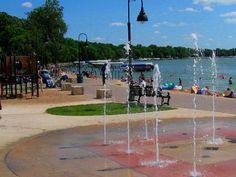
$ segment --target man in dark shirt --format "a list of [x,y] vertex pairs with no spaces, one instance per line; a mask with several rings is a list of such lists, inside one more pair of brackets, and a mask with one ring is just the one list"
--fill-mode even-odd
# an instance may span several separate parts
[[104,63],[104,64],[101,69],[102,77],[102,84],[105,85],[106,75],[105,70],[106,72],[106,67],[107,63]]

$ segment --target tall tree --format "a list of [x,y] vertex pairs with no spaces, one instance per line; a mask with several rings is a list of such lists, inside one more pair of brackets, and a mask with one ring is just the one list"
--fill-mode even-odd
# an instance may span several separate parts
[[33,42],[36,52],[43,63],[45,64],[53,62],[54,63],[61,60],[64,36],[67,30],[67,27],[63,19],[63,7],[59,5],[59,1],[57,0],[46,0],[44,5],[40,7],[35,9],[29,13],[28,14],[28,27],[31,29]]
[[28,32],[25,27],[25,20],[23,19],[19,19],[19,18],[8,15],[7,13],[1,12],[0,15],[0,46],[2,53],[4,53],[10,55],[17,54],[26,54],[29,52],[30,42],[30,36]]

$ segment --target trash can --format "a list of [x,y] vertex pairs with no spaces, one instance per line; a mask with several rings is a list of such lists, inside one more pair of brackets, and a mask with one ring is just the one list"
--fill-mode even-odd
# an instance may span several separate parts
[[83,75],[78,73],[77,76],[77,83],[83,83]]

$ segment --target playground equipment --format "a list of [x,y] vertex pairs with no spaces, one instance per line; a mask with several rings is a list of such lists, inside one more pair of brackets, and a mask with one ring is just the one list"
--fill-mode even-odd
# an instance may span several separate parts
[[30,55],[32,56],[2,56],[0,62],[0,79],[1,91],[0,96],[8,98],[15,98],[20,95],[23,95],[23,91],[27,95],[30,88],[32,96],[34,96],[36,90],[36,94],[38,98],[39,97],[39,93],[38,72],[38,63],[37,59],[35,55]]

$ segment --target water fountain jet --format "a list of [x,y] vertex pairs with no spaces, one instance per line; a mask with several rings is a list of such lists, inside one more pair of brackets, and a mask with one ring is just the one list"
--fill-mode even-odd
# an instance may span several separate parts
[[107,113],[106,115],[107,107],[106,108],[107,100],[107,90],[108,80],[110,76],[110,66],[109,62],[106,63],[105,72],[105,78],[104,91],[104,95],[103,93],[104,99],[104,105],[103,109],[104,107],[103,111],[104,115],[103,118],[104,128],[103,126],[104,130],[104,145],[107,145],[107,126],[106,128],[107,124]]
[[[196,111],[197,107],[196,102],[196,96],[197,92],[194,92],[193,104],[194,106],[193,119],[192,117],[193,123],[193,171],[190,172],[190,177],[200,177],[201,175],[201,173],[197,171],[196,162],[197,162],[196,151],[196,128],[197,124],[196,121]],[[197,75],[197,67],[199,55],[199,51],[198,44],[197,45],[198,38],[196,33],[192,33],[192,36],[195,49],[196,52],[193,63],[193,74],[194,86],[196,86],[198,85],[196,77]]]
[[144,139],[147,140],[149,139],[148,136],[147,120],[147,103],[146,90],[145,92],[146,87],[146,83],[144,79],[143,79],[141,83],[140,82],[140,86],[142,89],[142,95],[144,95],[144,113],[145,127],[145,135]]
[[216,145],[223,144],[223,140],[220,138],[216,138],[216,134],[215,121],[215,103],[216,91],[215,84],[216,86],[217,72],[217,68],[215,59],[216,55],[215,56],[215,52],[213,49],[212,53],[212,57],[210,57],[211,62],[212,78],[212,93],[213,91],[212,100],[212,139],[208,141],[208,144]]
[[155,161],[150,161],[142,162],[141,165],[144,166],[151,166],[166,167],[170,164],[176,163],[176,160],[160,160],[159,142],[158,126],[159,120],[159,116],[158,111],[159,111],[157,103],[157,96],[158,90],[160,87],[161,75],[158,64],[155,64],[153,72],[153,83],[154,97],[154,101],[155,119],[155,146],[156,156]]

